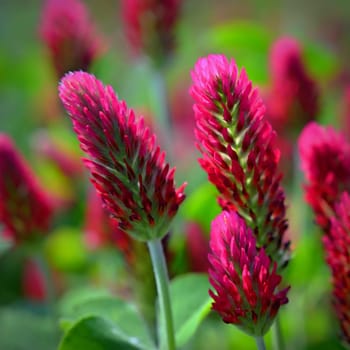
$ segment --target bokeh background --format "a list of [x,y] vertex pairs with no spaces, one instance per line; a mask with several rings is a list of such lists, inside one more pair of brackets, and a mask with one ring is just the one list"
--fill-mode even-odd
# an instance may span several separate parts
[[[210,222],[218,211],[212,187],[207,185],[206,176],[196,162],[197,154],[192,133],[193,117],[191,102],[188,92],[191,82],[190,71],[199,57],[212,53],[223,53],[235,59],[240,67],[245,67],[249,77],[264,92],[269,88],[269,52],[274,41],[283,36],[292,36],[298,40],[303,50],[303,60],[307,70],[319,86],[320,111],[316,117],[319,122],[341,128],[345,105],[344,92],[350,81],[350,2],[346,0],[303,1],[299,0],[270,1],[266,0],[233,1],[185,0],[183,5],[177,28],[177,48],[164,73],[173,119],[173,138],[169,146],[160,134],[160,140],[172,155],[172,163],[177,166],[177,182],[188,181],[187,199],[176,220],[170,246],[174,257],[171,268],[174,275],[188,271],[191,259],[186,251],[186,223],[198,223],[204,236],[208,237]],[[51,267],[63,280],[58,299],[64,298],[65,292],[82,287],[109,288],[115,280],[122,281],[128,277],[122,267],[122,255],[110,247],[95,251],[90,250],[84,239],[88,192],[88,176],[83,171],[78,181],[72,182],[63,175],[55,164],[42,154],[42,146],[48,138],[61,150],[69,154],[79,162],[80,152],[68,118],[58,102],[57,91],[58,80],[54,73],[45,47],[38,34],[43,2],[36,0],[0,0],[0,132],[9,134],[35,171],[44,187],[60,202],[69,204],[56,215],[51,234],[45,243],[44,252]],[[293,258],[286,272],[286,279],[292,287],[289,304],[281,310],[280,319],[287,349],[342,349],[336,318],[332,313],[330,291],[330,273],[325,263],[320,239],[321,234],[313,224],[312,213],[303,201],[302,186],[303,178],[298,169],[298,159],[282,154],[282,159],[293,164],[292,174],[285,174],[291,237],[293,244]],[[149,64],[131,59],[124,35],[118,1],[85,0],[98,29],[105,39],[105,51],[90,70],[106,84],[112,85],[120,97],[151,121],[159,107]],[[0,350],[57,349],[60,330],[52,320],[44,302],[28,298],[23,291],[21,279],[24,263],[23,252],[3,250],[0,257]],[[255,345],[250,338],[231,326],[225,325],[215,314],[209,314],[185,349],[254,349]],[[270,347],[272,337],[268,334],[266,338]]]

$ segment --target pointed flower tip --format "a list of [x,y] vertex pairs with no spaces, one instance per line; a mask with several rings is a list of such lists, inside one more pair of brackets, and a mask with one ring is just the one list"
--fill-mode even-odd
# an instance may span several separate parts
[[277,291],[282,278],[276,272],[276,264],[271,262],[262,247],[259,251],[256,247],[256,239],[251,229],[247,227],[243,219],[236,213],[232,211],[224,211],[212,222],[210,240],[210,248],[209,259],[211,266],[209,270],[210,281],[213,289],[209,292],[214,301],[212,306],[221,316],[224,322],[234,324],[247,333],[254,336],[262,336],[268,331],[280,307],[288,302],[287,295],[289,288]]
[[155,142],[155,137],[134,114],[132,110],[128,108],[125,102],[118,99],[112,88],[104,85],[92,75],[84,72],[74,72],[64,77],[59,87],[59,96],[71,118],[82,149],[88,156],[85,163],[91,173],[91,179],[109,212],[119,221],[120,228],[140,240],[147,240],[161,237],[165,235],[171,220],[176,213],[184,198],[184,185],[176,190],[173,171],[165,161],[165,155]]

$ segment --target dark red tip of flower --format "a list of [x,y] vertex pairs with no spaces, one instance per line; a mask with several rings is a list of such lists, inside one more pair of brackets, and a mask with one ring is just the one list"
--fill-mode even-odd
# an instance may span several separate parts
[[60,97],[73,122],[73,127],[78,137],[82,149],[88,157],[84,162],[91,173],[92,181],[104,204],[114,218],[118,220],[121,229],[142,240],[146,240],[165,235],[171,220],[176,213],[185,196],[183,192],[185,184],[176,189],[173,177],[173,171],[164,160],[165,155],[161,152],[155,142],[155,136],[144,125],[143,118],[136,118],[133,111],[129,109],[124,101],[120,101],[110,86],[106,87],[92,75],[82,72],[74,72],[66,75],[62,80],[59,87]]
[[323,239],[326,255],[326,260],[331,270],[333,286],[333,305],[338,318],[344,339],[349,346],[350,344],[350,302],[349,298],[350,288],[350,197],[348,193],[344,192],[335,206],[335,215],[332,217],[329,235],[323,237]]
[[47,195],[40,186],[37,180],[29,167],[23,158],[16,149],[11,139],[4,134],[0,134],[0,221],[5,227],[6,232],[8,232],[17,243],[34,237],[38,235],[47,233],[51,220],[53,209],[53,204]]
[[194,109],[196,122],[195,134],[202,157],[199,161],[201,166],[208,174],[208,178],[217,188],[220,194],[219,203],[225,209],[236,209],[257,235],[257,243],[259,247],[264,247],[273,261],[277,261],[279,267],[284,266],[289,257],[288,249],[281,245],[286,229],[284,194],[280,184],[281,176],[277,168],[281,152],[275,147],[275,134],[270,125],[264,118],[265,108],[260,98],[257,90],[253,88],[244,70],[239,73],[236,63],[222,55],[209,55],[208,57],[199,59],[192,73],[193,85],[190,92],[195,101]]
[[325,231],[328,231],[330,218],[334,213],[334,206],[343,191],[350,191],[350,145],[342,134],[331,127],[326,127],[319,125],[315,122],[311,122],[305,127],[300,136],[298,143],[302,169],[306,180],[305,191],[305,198],[312,208],[315,214],[317,224],[321,226]]
[[88,70],[93,61],[102,52],[102,44],[101,40],[96,33],[86,8],[80,0],[46,0],[43,10],[40,28],[40,34],[47,47],[54,67],[59,78],[63,76],[66,72],[73,70]]
[[272,263],[263,248],[257,250],[255,236],[242,218],[234,212],[223,211],[212,223],[210,242],[211,251],[208,256],[211,266],[209,270],[209,279],[213,289],[209,292],[214,301],[212,308],[221,315],[224,322],[236,325],[249,334],[256,336],[262,336],[268,331],[280,307],[288,302],[287,293],[289,288],[278,291],[281,280],[281,276],[276,273],[276,263]]

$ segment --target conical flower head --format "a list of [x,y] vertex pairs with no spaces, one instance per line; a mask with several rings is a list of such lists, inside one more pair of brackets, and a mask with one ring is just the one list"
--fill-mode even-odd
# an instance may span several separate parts
[[165,155],[156,144],[155,137],[144,124],[143,118],[136,119],[133,111],[129,109],[124,101],[120,101],[110,86],[106,87],[92,75],[82,72],[77,72],[66,75],[62,80],[59,87],[60,97],[71,118],[82,149],[88,157],[84,162],[90,171],[94,185],[111,215],[118,220],[120,229],[141,240],[148,240],[162,237],[166,234],[171,220],[174,216],[185,197],[183,192],[185,184],[176,189],[174,179],[175,168],[171,169],[165,161]]
[[305,198],[312,208],[315,214],[317,223],[328,233],[330,219],[334,214],[334,206],[343,191],[350,191],[350,145],[342,134],[331,127],[325,127],[320,125],[315,122],[310,122],[303,130],[298,141],[299,151],[301,162],[301,168],[304,174],[306,180],[305,191]]
[[273,44],[270,54],[270,67],[272,90],[269,97],[268,104],[268,115],[278,127],[287,132],[286,128],[297,124],[302,125],[309,121],[314,119],[319,111],[319,94],[318,87],[307,71],[302,56],[302,50],[301,46],[297,40],[291,37],[282,37]]
[[268,122],[263,119],[264,107],[257,90],[253,88],[243,69],[240,74],[234,61],[229,61],[224,55],[211,55],[198,60],[192,73],[193,85],[190,92],[195,101],[194,109],[196,122],[195,134],[202,157],[199,161],[202,167],[208,174],[208,178],[217,188],[220,194],[219,201],[223,208],[237,210],[254,232],[256,236],[258,248],[263,247],[272,260],[277,262],[279,267],[285,266],[289,258],[289,242],[285,242],[284,236],[287,226],[285,215],[284,193],[280,185],[281,175],[277,170],[280,153],[274,142],[275,134]]
[[333,305],[341,326],[343,337],[347,344],[350,345],[350,301],[349,297],[350,293],[350,197],[348,193],[344,192],[341,196],[339,201],[335,206],[335,215],[331,220],[330,234],[328,236],[324,236],[323,240],[326,254],[326,260],[331,270],[333,286]]
[[4,134],[0,134],[0,221],[7,233],[17,244],[48,232],[53,212],[53,204],[38,182],[25,160],[19,153],[15,147],[10,137]]
[[43,10],[40,30],[40,34],[47,47],[54,67],[59,78],[63,76],[68,71],[81,69],[88,70],[93,61],[100,53],[102,49],[102,42],[96,33],[85,6],[80,0],[46,0]]
[[175,45],[175,27],[179,13],[181,0],[122,0],[121,4],[121,8],[125,29],[126,36],[134,53],[138,55],[143,54],[149,55],[156,63],[160,64],[173,52]]
[[256,239],[251,229],[246,225],[244,220],[235,212],[223,211],[212,223],[210,241],[210,247],[211,251],[208,256],[211,267],[209,271],[209,279],[214,291],[210,290],[209,293],[214,301],[212,308],[219,313],[225,323],[234,324],[247,333],[254,336],[262,336],[268,331],[280,307],[288,302],[287,296],[288,288],[278,291],[282,277],[276,273],[276,263],[272,263],[262,247],[259,251],[256,247]]

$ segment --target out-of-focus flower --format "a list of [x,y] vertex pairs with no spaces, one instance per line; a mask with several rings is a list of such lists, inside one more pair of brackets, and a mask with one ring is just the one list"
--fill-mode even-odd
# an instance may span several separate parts
[[40,35],[47,48],[57,75],[60,79],[66,72],[73,70],[88,70],[95,58],[100,55],[103,49],[101,40],[96,33],[86,8],[80,0],[46,0],[44,5],[40,27]]
[[135,55],[145,54],[151,57],[156,64],[162,64],[173,51],[175,47],[175,27],[179,14],[181,0],[122,0],[121,5],[122,18],[123,18],[126,36]]
[[280,153],[274,142],[275,134],[270,125],[263,117],[265,109],[256,89],[253,88],[244,70],[239,74],[234,60],[229,61],[224,55],[209,55],[208,57],[199,59],[192,74],[193,83],[191,94],[195,101],[194,109],[196,121],[195,133],[202,156],[199,160],[202,167],[208,174],[208,178],[217,188],[220,194],[219,202],[224,209],[234,209],[245,219],[248,226],[252,228],[256,236],[258,248],[263,247],[270,258],[277,263],[279,268],[285,266],[289,258],[289,242],[285,242],[284,236],[287,226],[285,215],[285,196],[280,184],[281,176],[277,169]]
[[41,272],[39,267],[36,262],[32,259],[28,259],[25,263],[24,268],[22,279],[22,287],[24,295],[27,299],[34,301],[41,301],[45,300],[46,294],[46,289],[44,279]]
[[4,134],[0,134],[0,221],[4,226],[7,235],[11,235],[16,244],[46,233],[47,233],[53,212],[53,205],[51,200],[41,187],[31,170],[23,158],[16,149],[10,137]]
[[263,248],[257,250],[255,237],[251,229],[247,227],[246,223],[237,213],[224,211],[212,222],[209,259],[211,266],[209,270],[209,279],[214,291],[210,290],[209,293],[214,301],[212,308],[219,313],[225,323],[234,324],[247,333],[254,336],[263,336],[269,329],[280,307],[288,302],[287,296],[288,288],[278,291],[282,278],[276,272],[277,264],[271,262]]
[[349,297],[350,289],[350,197],[348,193],[344,192],[335,206],[335,215],[331,220],[331,226],[329,236],[324,236],[323,240],[326,254],[326,260],[332,272],[333,292],[333,302],[334,308],[340,323],[344,339],[349,346],[350,344],[350,301]]
[[343,191],[350,191],[350,145],[342,134],[331,127],[325,127],[320,125],[315,122],[310,122],[303,130],[299,138],[298,143],[301,162],[301,168],[304,174],[306,180],[305,191],[305,198],[314,211],[317,224],[328,233],[330,218],[334,215],[334,206]]
[[189,271],[196,272],[208,272],[209,263],[208,259],[209,243],[202,229],[198,224],[194,222],[189,222],[186,227],[186,248],[188,264]]
[[341,122],[342,130],[344,130],[344,134],[346,135],[347,139],[350,139],[350,83],[346,88],[344,92],[344,94],[342,102],[341,115],[340,113],[341,118]]
[[106,87],[92,75],[82,72],[74,72],[66,75],[62,80],[59,87],[60,97],[66,109],[70,115],[82,149],[89,156],[84,161],[91,173],[93,183],[105,206],[113,217],[118,220],[118,228],[141,240],[149,240],[163,237],[167,232],[171,220],[174,216],[185,197],[184,191],[185,183],[176,190],[174,179],[175,168],[171,169],[165,161],[165,155],[156,144],[155,137],[144,124],[142,117],[136,120],[133,110],[127,108],[125,101],[119,101],[110,85]]
[[289,37],[282,37],[275,42],[271,49],[270,58],[271,90],[267,102],[267,115],[275,129],[279,132],[287,133],[293,130],[296,135],[295,127],[300,129],[303,125],[316,117],[319,111],[319,93],[317,85],[309,75],[303,62],[302,55],[302,49],[296,39]]

